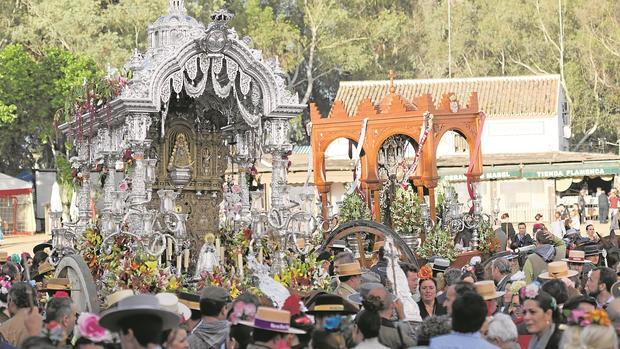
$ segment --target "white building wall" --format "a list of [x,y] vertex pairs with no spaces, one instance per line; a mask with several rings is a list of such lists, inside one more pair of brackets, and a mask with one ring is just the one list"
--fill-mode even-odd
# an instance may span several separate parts
[[548,117],[550,118],[500,120],[496,119],[486,120],[483,131],[482,142],[482,154],[550,152],[564,150],[561,146],[562,129],[559,125],[558,117]]

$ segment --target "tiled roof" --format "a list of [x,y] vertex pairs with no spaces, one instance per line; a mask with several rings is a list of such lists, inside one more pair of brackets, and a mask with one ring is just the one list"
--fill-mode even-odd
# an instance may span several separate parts
[[[543,75],[539,76],[484,77],[470,78],[440,79],[416,80],[394,80],[396,93],[401,95],[404,99],[411,101],[413,97],[430,93],[436,105],[440,101],[443,94],[453,92],[461,103],[466,103],[471,92],[478,92],[479,109],[486,112],[488,116],[493,118],[508,117],[544,117],[558,115],[558,100],[560,92],[560,75]],[[389,80],[382,81],[342,81],[337,92],[335,99],[342,102],[349,115],[355,114],[357,107],[362,100],[369,97],[375,105],[380,103],[381,99],[389,93]]]

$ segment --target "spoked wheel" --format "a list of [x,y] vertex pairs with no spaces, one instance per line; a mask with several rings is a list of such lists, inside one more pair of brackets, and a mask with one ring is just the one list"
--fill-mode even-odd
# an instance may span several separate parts
[[77,312],[88,312],[99,313],[99,303],[95,283],[89,268],[81,256],[71,254],[62,258],[56,268],[56,273],[55,277],[60,278],[69,278],[72,290],[71,297],[77,308]]
[[363,220],[357,220],[348,222],[337,227],[332,231],[322,245],[321,248],[326,249],[330,248],[336,240],[345,240],[353,236],[357,243],[357,250],[360,251],[360,264],[366,265],[365,249],[366,243],[365,235],[374,235],[374,241],[385,240],[385,236],[390,236],[401,253],[401,258],[408,262],[413,264],[418,268],[418,263],[414,253],[399,234],[387,226],[373,221]]

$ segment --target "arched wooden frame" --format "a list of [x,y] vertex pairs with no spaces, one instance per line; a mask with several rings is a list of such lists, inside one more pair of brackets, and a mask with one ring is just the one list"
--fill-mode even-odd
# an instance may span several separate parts
[[415,173],[411,178],[418,189],[418,195],[423,196],[423,187],[428,188],[431,213],[434,220],[436,216],[435,208],[434,189],[438,183],[436,152],[440,141],[445,132],[455,130],[464,135],[469,147],[470,161],[474,161],[473,171],[470,175],[473,181],[478,181],[482,173],[482,161],[481,150],[475,151],[475,142],[480,132],[480,122],[477,93],[472,92],[465,106],[461,106],[453,93],[444,94],[438,106],[434,104],[430,94],[415,97],[410,101],[406,101],[392,89],[378,105],[374,105],[369,97],[365,99],[358,105],[354,115],[348,115],[341,100],[335,102],[328,117],[323,117],[314,103],[310,103],[310,113],[312,125],[311,143],[313,155],[314,173],[314,182],[319,192],[323,206],[323,216],[327,215],[327,201],[332,183],[325,180],[325,153],[330,143],[339,138],[354,140],[359,138],[364,119],[368,119],[363,147],[365,154],[360,160],[362,169],[361,178],[362,188],[366,191],[369,204],[374,206],[374,220],[380,221],[379,193],[383,184],[378,175],[378,153],[384,141],[394,135],[407,135],[420,144],[419,136],[424,120],[424,115],[427,111],[433,115],[431,131],[428,135],[422,150],[422,157]]

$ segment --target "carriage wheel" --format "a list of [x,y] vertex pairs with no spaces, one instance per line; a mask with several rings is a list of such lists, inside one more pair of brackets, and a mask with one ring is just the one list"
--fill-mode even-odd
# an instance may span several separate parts
[[62,258],[56,268],[56,278],[69,278],[72,289],[71,297],[77,307],[77,312],[86,312],[99,313],[99,303],[95,283],[89,268],[81,256],[71,254]]
[[387,226],[373,221],[363,220],[356,220],[348,222],[337,227],[330,233],[322,245],[320,249],[327,249],[333,245],[334,241],[339,240],[346,240],[346,236],[355,235],[360,253],[360,264],[365,265],[366,261],[364,252],[362,234],[364,233],[374,235],[377,242],[378,238],[385,239],[386,236],[390,236],[393,240],[396,246],[401,252],[401,258],[408,262],[413,264],[418,268],[418,263],[415,255],[399,234]]

